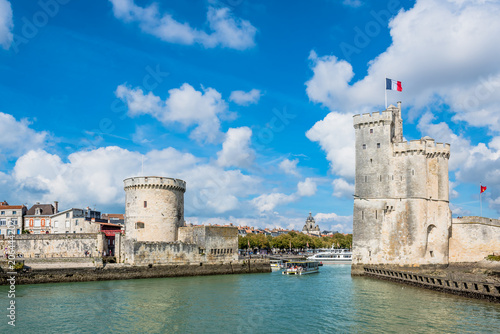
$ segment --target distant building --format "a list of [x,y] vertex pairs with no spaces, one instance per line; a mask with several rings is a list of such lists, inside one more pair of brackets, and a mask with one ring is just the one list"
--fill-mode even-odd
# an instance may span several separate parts
[[321,232],[321,235],[328,236],[332,236],[340,232],[336,231],[329,231],[325,230]]
[[124,214],[103,214],[102,213],[101,218],[107,220],[108,222],[108,223],[124,225]]
[[58,202],[54,202],[54,205],[50,204],[41,204],[38,202],[30,208],[26,213],[24,217],[24,229],[29,231],[29,233],[36,234],[44,234],[51,233],[51,216],[58,212]]
[[21,234],[22,230],[23,216],[27,213],[27,208],[23,205],[10,205],[5,201],[0,203],[0,235],[13,234]]
[[303,233],[305,233],[317,235],[319,236],[320,234],[320,229],[318,225],[317,226],[314,219],[312,216],[312,212],[310,212],[308,218],[307,216],[306,222],[302,230]]
[[51,216],[51,228],[49,233],[96,233],[100,231],[100,227],[99,223],[103,223],[108,221],[101,219],[101,215],[99,211],[91,210],[87,207],[86,209],[71,208],[57,213]]

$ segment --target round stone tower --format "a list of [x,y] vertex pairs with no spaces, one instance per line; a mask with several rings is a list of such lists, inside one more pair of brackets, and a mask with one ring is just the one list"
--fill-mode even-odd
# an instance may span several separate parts
[[186,189],[186,182],[182,180],[164,177],[149,176],[147,177],[135,177],[124,179],[124,187],[126,195],[125,220],[125,235],[127,239],[135,239],[136,241],[159,242],[175,242],[178,238],[178,228],[184,225],[184,193]]

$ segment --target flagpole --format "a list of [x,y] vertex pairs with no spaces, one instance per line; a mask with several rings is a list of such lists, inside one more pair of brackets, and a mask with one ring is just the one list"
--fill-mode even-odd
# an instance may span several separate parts
[[384,83],[385,97],[385,109],[387,109],[387,77]]
[[482,185],[480,182],[480,217],[482,217]]

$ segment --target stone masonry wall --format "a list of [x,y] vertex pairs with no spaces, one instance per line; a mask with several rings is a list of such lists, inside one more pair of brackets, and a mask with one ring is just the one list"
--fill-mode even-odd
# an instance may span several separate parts
[[136,177],[123,180],[126,195],[125,222],[126,238],[139,241],[152,242],[173,242],[177,240],[177,231],[179,227],[184,225],[184,194],[186,187],[186,183],[182,180],[163,177]]
[[207,262],[206,260],[200,251],[198,245],[179,242],[168,243],[166,242],[134,242],[134,260],[133,264],[137,266],[155,264],[198,264],[203,262]]
[[402,131],[401,108],[398,102],[398,107],[390,106],[385,111],[354,116],[356,164],[355,189],[353,213],[353,265],[372,264],[394,264],[415,266],[448,263],[448,235],[451,224],[451,216],[448,199],[448,174],[449,144],[436,143],[429,137],[407,142],[403,140]]
[[464,263],[481,261],[486,257],[496,252],[500,252],[500,220],[472,216],[470,217],[454,218],[452,222],[452,231],[450,241],[450,263]]
[[210,262],[225,261],[236,261],[238,258],[238,253],[237,249],[238,245],[238,231],[237,227],[202,226],[193,226],[191,227],[183,227],[179,228],[179,240],[188,243],[192,243],[198,245],[206,255],[206,261]]
[[[92,256],[100,256],[106,243],[104,241],[105,237],[103,233],[98,233],[94,234],[39,234],[41,235],[29,234],[15,235],[14,242],[16,255],[21,254],[23,258],[42,258],[65,257],[84,257],[85,251],[89,251]],[[5,249],[8,245],[9,238],[0,240],[0,248]]]

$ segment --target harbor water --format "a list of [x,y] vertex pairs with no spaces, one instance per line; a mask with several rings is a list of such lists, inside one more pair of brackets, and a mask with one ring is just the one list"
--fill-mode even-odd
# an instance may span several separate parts
[[1,318],[0,333],[236,333],[489,333],[498,332],[500,328],[500,304],[441,293],[368,278],[350,276],[350,265],[329,265],[320,268],[320,273],[303,276],[287,276],[277,272],[264,274],[210,276],[51,284],[29,285],[16,286],[16,328],[7,325],[8,286],[0,286],[1,306],[4,314]]

